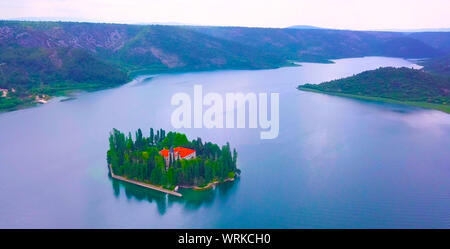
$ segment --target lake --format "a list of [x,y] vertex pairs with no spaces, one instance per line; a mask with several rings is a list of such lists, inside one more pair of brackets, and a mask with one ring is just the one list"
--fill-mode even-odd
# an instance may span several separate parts
[[[79,94],[73,100],[61,102],[57,99],[38,107],[0,114],[0,228],[450,228],[450,115],[438,111],[406,106],[350,99],[296,90],[296,85],[336,79],[383,66],[398,66],[417,67],[412,62],[396,58],[366,57],[336,60],[334,64],[302,63],[301,67],[288,67],[270,70],[237,70],[158,75],[142,77],[118,88]],[[175,107],[170,104],[171,96],[177,92],[192,93],[194,84],[203,85],[203,92],[255,92],[280,93],[280,133],[275,140],[260,140],[260,129],[181,129],[190,139],[198,137],[221,145],[228,142],[239,151],[238,166],[243,172],[239,180],[205,191],[182,190],[183,198],[171,196],[114,180],[108,176],[106,157],[109,131],[113,128],[126,132],[142,128],[146,137],[150,127],[171,130],[170,116]]]

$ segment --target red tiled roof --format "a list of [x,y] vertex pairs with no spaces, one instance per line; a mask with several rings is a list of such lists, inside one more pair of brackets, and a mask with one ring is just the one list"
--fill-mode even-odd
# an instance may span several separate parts
[[168,149],[164,149],[160,151],[160,154],[164,157],[168,157],[169,150]]
[[[195,152],[196,151],[188,148],[180,147],[176,147],[175,149],[174,147],[174,152],[177,156],[177,154],[182,158],[183,158]],[[164,157],[168,157],[169,155],[169,151],[168,149],[164,149],[160,151],[160,154]]]
[[180,147],[176,147],[175,149],[174,147],[174,152],[179,154],[181,158],[183,158],[195,152],[196,151],[188,148]]

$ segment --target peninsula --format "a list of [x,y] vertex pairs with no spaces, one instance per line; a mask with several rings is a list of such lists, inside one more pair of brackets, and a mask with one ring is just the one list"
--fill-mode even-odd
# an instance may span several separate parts
[[168,132],[162,129],[155,131],[151,127],[149,137],[144,137],[140,128],[135,134],[134,141],[130,132],[128,136],[114,128],[110,135],[107,156],[108,166],[112,177],[116,179],[159,191],[177,196],[182,196],[177,190],[181,188],[192,188],[198,190],[206,189],[220,183],[233,180],[240,174],[240,170],[236,167],[237,153],[235,149],[231,150],[229,143],[221,147],[210,142],[204,142],[199,138],[189,141],[184,133]]
[[440,110],[450,114],[450,77],[431,73],[425,71],[408,68],[401,68],[385,67],[374,70],[366,71],[350,77],[317,84],[306,84],[298,86],[298,90],[317,92],[346,97],[410,105]]

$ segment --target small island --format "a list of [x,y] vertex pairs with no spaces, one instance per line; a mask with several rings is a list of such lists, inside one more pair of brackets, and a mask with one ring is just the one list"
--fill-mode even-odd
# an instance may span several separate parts
[[204,142],[199,138],[189,141],[185,134],[174,132],[167,132],[161,128],[155,132],[151,127],[149,137],[143,137],[141,129],[137,129],[134,141],[130,132],[128,136],[114,128],[109,137],[109,149],[107,153],[107,160],[111,175],[113,178],[177,196],[182,196],[177,190],[181,188],[190,188],[198,190],[206,189],[223,182],[232,181],[240,174],[240,170],[236,167],[237,153],[235,149],[231,150],[229,143],[220,147],[216,144],[209,142]]

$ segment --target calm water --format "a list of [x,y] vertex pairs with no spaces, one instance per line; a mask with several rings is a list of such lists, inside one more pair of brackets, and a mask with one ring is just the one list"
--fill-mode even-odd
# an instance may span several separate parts
[[[119,228],[317,228],[450,227],[450,115],[436,111],[396,105],[362,101],[298,91],[294,88],[299,84],[320,82],[354,74],[381,66],[414,66],[403,59],[370,57],[338,60],[336,64],[305,64],[301,67],[251,71],[224,71],[154,76],[151,80],[137,80],[119,88],[79,95],[75,100],[61,102],[57,101],[35,108],[0,114],[0,227],[65,228]],[[170,115],[174,108],[169,104],[172,94],[179,91],[193,92],[193,84],[203,84],[203,92],[280,92],[280,133],[277,139],[260,141],[258,129],[182,129],[191,138],[199,137],[221,144],[229,141],[239,152],[238,166],[243,172],[239,181],[222,185],[213,190],[201,192],[184,191],[181,199],[115,181],[108,177],[105,157],[108,146],[108,132],[114,127],[127,132],[142,128],[147,136],[149,127],[171,129]]]

